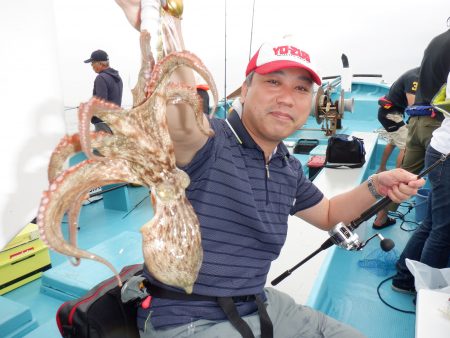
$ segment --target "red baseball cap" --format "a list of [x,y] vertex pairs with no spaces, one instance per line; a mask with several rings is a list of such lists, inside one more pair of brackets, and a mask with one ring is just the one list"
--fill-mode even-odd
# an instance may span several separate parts
[[311,61],[310,55],[300,48],[298,44],[294,42],[292,38],[288,37],[284,37],[284,38],[269,42],[264,43],[254,55],[249,62],[246,71],[246,76],[253,71],[262,75],[282,69],[295,67],[307,70],[310,74],[312,79],[316,84],[321,85],[321,79],[315,66]]

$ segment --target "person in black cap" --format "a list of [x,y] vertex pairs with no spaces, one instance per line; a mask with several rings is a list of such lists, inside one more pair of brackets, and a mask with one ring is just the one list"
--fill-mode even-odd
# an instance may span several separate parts
[[[93,95],[120,106],[122,99],[123,83],[118,71],[110,67],[108,54],[102,50],[97,50],[92,53],[90,58],[84,61],[84,63],[90,63],[94,71],[98,74],[94,82]],[[112,133],[111,129],[100,118],[93,116],[91,120],[95,127],[95,131],[104,131]]]
[[[108,54],[102,50],[93,51],[90,58],[84,61],[84,63],[90,63],[94,71],[98,74],[94,82],[93,95],[100,98],[120,106],[122,99],[123,83],[118,71],[110,67]],[[104,121],[94,115],[91,120],[94,125],[96,131],[103,131],[111,134],[113,133],[109,126]],[[90,197],[83,204],[88,204],[103,198],[99,192],[101,191],[101,187],[99,187],[90,191]]]

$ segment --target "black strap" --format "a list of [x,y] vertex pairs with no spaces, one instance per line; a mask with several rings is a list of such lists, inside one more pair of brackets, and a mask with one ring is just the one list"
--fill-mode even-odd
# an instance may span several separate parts
[[266,307],[259,295],[255,295],[255,299],[258,309],[258,311],[260,319],[261,337],[264,338],[273,338],[273,326],[270,318],[266,310]]
[[144,283],[146,286],[148,293],[152,296],[158,298],[168,299],[175,300],[181,300],[202,301],[216,301],[216,297],[203,295],[193,294],[189,294],[177,292],[160,287],[149,283],[145,279]]
[[169,290],[144,282],[150,294],[155,297],[168,299],[179,300],[206,301],[212,301],[217,302],[230,322],[242,336],[244,338],[255,338],[249,326],[240,316],[236,307],[235,302],[245,302],[254,300],[257,306],[260,319],[261,338],[273,338],[273,326],[264,303],[259,295],[254,295],[231,297],[217,297],[194,294],[186,294]]
[[232,325],[240,333],[243,338],[255,338],[250,328],[246,322],[240,317],[234,302],[231,297],[217,297],[217,301],[219,305],[222,309]]

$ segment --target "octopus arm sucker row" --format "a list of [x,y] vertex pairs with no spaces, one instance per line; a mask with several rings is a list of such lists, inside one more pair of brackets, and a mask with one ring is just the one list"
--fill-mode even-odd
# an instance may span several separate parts
[[77,152],[81,150],[78,133],[73,135],[64,135],[59,142],[55,149],[52,153],[49,161],[48,168],[48,181],[50,182],[63,171],[64,164],[68,157]]
[[166,118],[166,110],[165,97],[162,97],[154,93],[144,104],[132,110],[133,117],[139,126],[143,131],[144,135],[139,138],[139,142],[146,141],[146,149],[152,151],[152,153],[148,155],[156,159],[152,162],[161,163],[160,167],[164,168],[167,164],[167,160],[168,156],[171,157],[168,169],[170,172],[175,166],[175,160],[171,154],[173,153],[173,144],[169,134]]
[[204,123],[204,114],[202,108],[202,101],[201,97],[197,93],[197,91],[193,87],[181,84],[171,83],[168,87],[166,91],[166,96],[168,101],[176,101],[180,100],[185,103],[190,105],[194,112],[197,125],[201,132],[207,136],[213,136],[213,131],[209,128],[205,128]]
[[95,158],[91,148],[90,128],[91,124],[91,120],[92,114],[89,106],[91,102],[88,102],[79,104],[78,114],[79,124],[79,133],[81,148],[88,158]]
[[149,93],[153,93],[158,87],[165,87],[161,80],[170,77],[173,72],[180,66],[186,66],[197,72],[208,84],[213,96],[214,106],[216,106],[218,101],[218,94],[216,86],[212,76],[208,69],[196,55],[187,51],[183,51],[179,52],[174,52],[168,55],[157,64],[154,69],[151,78],[148,83]]
[[[81,148],[80,137],[79,132],[71,135],[66,135],[62,137],[52,154],[49,161],[48,168],[48,178],[49,182],[53,181],[64,169],[63,169],[66,162],[69,158],[82,150]],[[90,132],[89,136],[93,143],[98,145],[102,143],[104,138],[111,134],[109,134],[102,132]]]
[[150,42],[151,37],[149,32],[145,30],[142,30],[140,36],[141,62],[141,68],[138,76],[138,80],[136,86],[132,89],[133,103],[133,107],[137,107],[144,102],[147,96],[147,87],[146,87],[148,79],[151,77],[151,73],[155,65],[155,60],[151,51]]
[[[78,220],[83,201],[85,200],[86,194],[85,192],[81,192],[74,200],[71,205],[67,213],[68,222],[69,236],[69,243],[73,246],[77,247],[78,224]],[[74,256],[74,260],[70,262],[75,266],[80,265],[80,258]]]
[[67,170],[55,179],[50,185],[49,190],[44,193],[39,210],[38,220],[38,224],[43,241],[48,244],[50,248],[63,254],[71,257],[92,259],[107,265],[117,276],[117,272],[109,262],[99,256],[78,248],[72,243],[67,242],[64,238],[61,231],[61,222],[65,212],[69,210],[72,230],[75,224],[75,220],[81,203],[82,196],[85,196],[86,192],[95,187],[126,181],[128,177],[134,177],[134,175],[127,166],[126,161],[114,160],[110,160],[103,162],[86,160]]

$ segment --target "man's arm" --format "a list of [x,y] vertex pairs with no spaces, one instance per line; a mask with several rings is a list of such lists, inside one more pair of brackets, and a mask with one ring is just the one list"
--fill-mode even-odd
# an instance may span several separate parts
[[[175,105],[168,105],[167,110],[167,118],[169,130],[174,147],[177,166],[183,166],[189,163],[193,158],[197,152],[206,142],[208,137],[202,133],[197,124],[193,110],[188,104],[179,104]],[[195,88],[196,84],[195,81],[194,73],[190,68],[184,67],[179,67],[173,74],[171,78],[172,82],[185,84]],[[178,34],[179,42],[184,50],[184,43],[181,28],[181,20],[174,18],[175,30]],[[205,131],[209,129],[209,122],[206,116],[202,112],[203,123]]]
[[97,75],[97,76],[94,82],[94,88],[95,96],[103,99],[107,101],[108,101],[108,90],[106,81],[101,75]]
[[[201,132],[195,120],[195,115],[192,108],[186,104],[180,104],[176,105],[168,105],[167,110],[167,119],[170,133],[174,146],[176,160],[177,166],[183,166],[191,162],[191,161],[197,152],[206,142],[208,138],[206,135]],[[176,74],[177,78],[180,75],[184,76],[185,72],[185,80],[181,79],[179,81],[185,83],[191,74],[193,80],[193,72],[189,69],[183,69]],[[209,121],[205,114],[202,113],[203,124],[207,131],[209,128]],[[194,83],[193,81],[189,83],[194,87]]]
[[[207,136],[202,133],[196,123],[194,113],[191,107],[185,104],[180,104],[176,105],[168,105],[167,110],[167,117],[169,130],[174,146],[177,165],[182,166],[188,164],[192,159],[196,153],[207,141]],[[116,3],[121,7],[129,22],[135,29],[140,30],[141,19],[140,16],[141,11],[140,0],[116,0]],[[171,80],[174,82],[178,82],[195,87],[195,78],[192,70],[185,67],[179,67],[173,74]],[[184,50],[184,44],[182,39],[181,24],[179,19],[174,18],[175,28],[180,39],[180,43]],[[205,127],[209,128],[209,122],[205,116],[203,116],[203,123]]]
[[[367,209],[374,204],[376,200],[369,191],[367,180],[357,187],[345,193],[336,196],[330,199],[324,198],[316,205],[308,209],[296,213],[297,216],[323,230],[328,230],[332,228],[340,222],[348,224],[353,220],[357,218]],[[418,189],[426,182],[422,179],[417,180],[417,176],[402,169],[395,169],[374,175],[374,184],[377,192],[381,195],[390,197],[392,201],[399,203],[416,194]]]
[[407,93],[406,93],[407,103],[408,106],[410,106],[414,104],[415,98],[415,94]]

